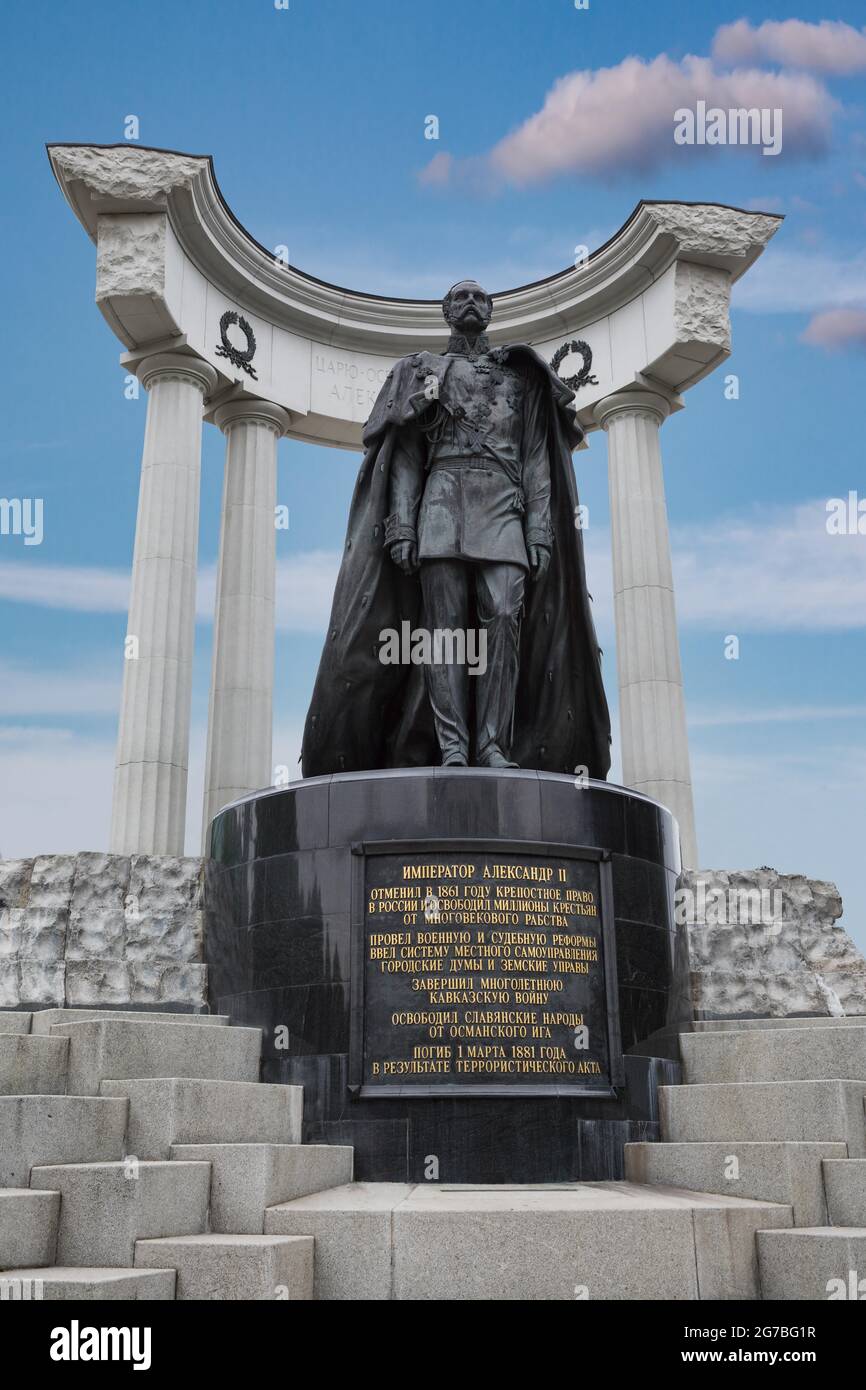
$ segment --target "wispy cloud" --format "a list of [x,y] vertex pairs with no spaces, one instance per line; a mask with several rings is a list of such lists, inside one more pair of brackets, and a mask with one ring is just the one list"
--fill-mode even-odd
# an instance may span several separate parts
[[[860,536],[828,535],[826,499],[817,499],[790,507],[758,507],[747,515],[715,516],[700,526],[673,527],[672,540],[680,624],[691,627],[725,626],[727,630],[795,631],[858,630],[866,625],[866,553]],[[326,626],[341,556],[339,551],[320,550],[297,553],[277,563],[277,628],[281,632],[322,633]],[[15,594],[20,600],[66,610],[77,607],[80,612],[123,611],[115,572],[50,566],[38,584]],[[589,577],[598,625],[610,630],[612,622],[612,587],[609,532],[595,525],[585,532]],[[198,589],[198,613],[203,622],[212,621],[215,567],[202,569]],[[93,694],[101,701],[109,696],[98,681]],[[32,574],[38,573],[38,567],[20,566]],[[0,593],[5,568],[0,565]]]
[[67,728],[46,726],[15,729],[13,737],[3,743],[2,759],[3,795],[0,807],[0,855],[7,858],[107,848],[114,758],[114,739],[98,739],[80,735]]
[[767,62],[829,75],[845,76],[866,70],[866,30],[859,30],[844,22],[825,19],[815,23],[792,19],[781,21],[766,21],[755,27],[745,18],[718,29],[713,42],[713,55],[719,63],[739,64],[753,62]]
[[825,705],[782,706],[762,708],[735,708],[708,710],[690,707],[688,713],[689,726],[693,728],[706,728],[772,724],[783,724],[809,722],[834,722],[851,719],[866,719],[866,704],[841,706]]
[[866,627],[866,549],[860,536],[827,534],[826,498],[792,507],[765,507],[746,517],[717,518],[703,527],[674,528],[672,540],[679,621],[691,627],[722,626],[728,632],[761,631],[796,632],[854,631]]
[[733,288],[733,307],[756,312],[787,313],[814,313],[833,308],[866,307],[866,252],[861,251],[853,255],[844,251],[828,252],[781,247],[758,261],[747,276],[742,277]]
[[454,161],[452,155],[446,152],[441,152],[433,156],[429,162],[421,172],[418,178],[423,185],[434,187],[447,185],[451,178]]
[[[106,850],[108,841],[115,747],[113,738],[89,736],[62,725],[40,726],[7,726],[1,732],[3,795],[0,804],[0,857],[24,857],[48,853],[72,853],[84,850]],[[200,721],[191,730],[186,829],[186,854],[200,853],[206,728]],[[274,764],[285,764],[297,777],[302,725],[299,721],[277,720],[274,727]]]
[[0,561],[0,599],[59,609],[81,612],[126,612],[129,600],[129,572],[95,567],[42,564],[35,556],[29,561]]
[[[818,499],[793,506],[756,508],[746,515],[716,516],[701,524],[671,527],[671,540],[678,623],[682,629],[741,634],[749,632],[808,633],[858,631],[866,627],[866,548],[860,535],[828,535],[826,499]],[[589,584],[594,600],[594,614],[602,645],[609,648],[613,639],[612,580],[609,531],[592,525],[585,533]]]
[[[25,668],[0,661],[0,718],[22,717],[40,718],[53,715],[68,717],[75,715],[116,715],[119,704],[121,681],[121,654],[117,651],[113,673],[103,677],[77,669],[63,669],[60,680],[45,667]],[[0,735],[8,740],[10,725],[0,730]]]
[[839,351],[851,348],[866,350],[866,309],[839,308],[820,313],[814,316],[802,334],[802,342],[821,347],[829,351]]
[[[44,565],[35,560],[31,562],[0,562],[0,599],[40,607],[85,613],[126,613],[129,601],[130,577],[128,571],[76,566]],[[280,561],[277,567],[276,591],[277,625],[282,631],[317,632],[326,624],[340,560],[340,552],[323,550],[300,553]],[[206,623],[213,619],[216,584],[216,565],[208,565],[200,569],[197,588],[197,618]]]
[[276,594],[276,622],[279,630],[310,633],[323,631],[328,620],[336,580],[342,556],[338,551],[313,551],[299,554],[280,561],[277,567]]

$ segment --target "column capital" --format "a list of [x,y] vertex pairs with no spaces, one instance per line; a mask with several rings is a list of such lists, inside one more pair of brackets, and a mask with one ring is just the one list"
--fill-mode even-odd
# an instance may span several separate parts
[[655,417],[659,426],[665,421],[673,408],[670,400],[659,392],[640,388],[634,388],[614,393],[604,398],[595,405],[593,413],[596,422],[601,428],[606,429],[611,418],[618,413],[647,413]]
[[135,365],[134,370],[145,389],[149,390],[152,383],[157,379],[181,380],[198,387],[204,396],[210,395],[216,387],[218,379],[217,371],[202,359],[192,354],[173,352],[158,352],[143,358]]
[[273,429],[278,437],[285,435],[290,427],[291,417],[287,411],[272,402],[248,396],[238,396],[225,401],[214,409],[212,403],[208,416],[225,435],[236,423],[257,423]]

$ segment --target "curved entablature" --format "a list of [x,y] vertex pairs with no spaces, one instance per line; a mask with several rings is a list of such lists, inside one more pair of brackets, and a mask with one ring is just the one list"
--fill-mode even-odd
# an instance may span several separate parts
[[[102,313],[134,360],[157,349],[194,352],[218,371],[222,387],[266,399],[290,411],[292,435],[355,449],[381,382],[397,356],[420,349],[441,350],[445,336],[439,301],[397,299],[340,288],[299,271],[256,242],[231,213],[218,187],[211,158],[124,144],[110,146],[54,144],[47,147],[52,167],[68,202],[97,246],[96,299]],[[594,428],[593,407],[603,398],[643,380],[674,397],[712,370],[730,351],[729,286],[752,265],[780,224],[780,217],[712,204],[641,202],[620,230],[583,263],[535,283],[495,293],[491,340],[531,342],[549,361],[559,351],[561,375],[574,376],[583,367],[576,403],[585,426]],[[581,356],[568,347],[578,341],[589,350]]]

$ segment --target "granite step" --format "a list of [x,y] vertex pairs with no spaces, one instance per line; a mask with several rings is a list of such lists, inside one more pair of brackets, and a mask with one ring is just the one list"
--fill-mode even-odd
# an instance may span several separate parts
[[26,1188],[29,1184],[33,1166],[114,1161],[123,1158],[128,1105],[125,1098],[26,1095],[0,1098],[0,1186]]
[[0,1010],[0,1034],[29,1034],[31,1030],[31,1022],[32,1014],[28,1012]]
[[[35,1034],[48,1034],[54,1028],[67,1024],[99,1019],[188,1024],[202,1024],[210,1026],[228,1026],[230,1016],[141,1010],[119,1010],[56,1007],[33,1012],[29,1031]],[[4,1031],[0,1020],[0,1031]]]
[[486,1301],[755,1299],[759,1297],[755,1232],[792,1226],[790,1206],[628,1183],[604,1182],[533,1186],[458,1187],[435,1184],[355,1183],[268,1208],[264,1228],[271,1233],[314,1236],[316,1247],[315,1298],[327,1300],[482,1300]]
[[845,1143],[784,1141],[772,1142],[717,1141],[684,1143],[631,1143],[625,1145],[625,1177],[631,1182],[763,1200],[791,1206],[795,1226],[825,1225],[830,1221],[825,1193],[822,1159],[848,1159]]
[[691,1084],[848,1079],[866,1081],[866,1027],[828,1028],[811,1028],[683,1034],[680,1040],[684,1083]]
[[207,1225],[210,1173],[208,1163],[150,1162],[127,1160],[116,1163],[41,1166],[31,1170],[31,1188],[60,1192],[61,1202],[56,1258],[59,1264],[74,1266],[133,1267],[135,1242],[140,1238],[205,1232]]
[[830,1224],[834,1226],[866,1228],[866,1159],[827,1159],[822,1163]]
[[253,1082],[258,1080],[261,1043],[261,1029],[130,1020],[99,1019],[54,1026],[50,1041],[69,1038],[67,1093],[79,1095],[97,1095],[102,1079],[189,1078]]
[[0,1300],[81,1301],[145,1301],[174,1300],[175,1269],[150,1269],[54,1266],[13,1268],[0,1272]]
[[67,1038],[34,1037],[30,1035],[0,1032],[0,1096],[19,1095],[63,1095],[67,1088],[67,1064],[69,1045]]
[[250,1143],[299,1144],[301,1139],[303,1087],[247,1081],[230,1081],[168,1077],[102,1081],[99,1096],[129,1105],[126,1152],[148,1160],[169,1160],[172,1144]]
[[849,1157],[866,1157],[866,1116],[864,1112],[865,1082],[842,1080],[812,1080],[766,1083],[697,1084],[659,1087],[659,1103],[662,1140],[675,1143],[718,1141],[729,1144],[747,1141],[826,1141],[846,1143]]
[[60,1196],[56,1191],[33,1191],[23,1188],[0,1188],[0,1270],[16,1265],[37,1266],[51,1265],[55,1257]]
[[309,1237],[291,1238],[271,1235],[205,1234],[155,1239],[141,1239],[136,1242],[135,1265],[138,1269],[172,1267],[178,1272],[175,1296],[178,1300],[251,1301],[285,1301],[310,1300],[313,1296],[314,1241]]
[[816,1227],[785,1231],[759,1231],[757,1237],[762,1297],[768,1301],[828,1301],[863,1300],[866,1296],[866,1227]]
[[768,1030],[813,1027],[866,1027],[866,1016],[829,1016],[793,1016],[777,1018],[749,1018],[718,1020],[698,1020],[693,1023],[694,1032],[741,1031]]
[[351,1182],[353,1170],[353,1149],[345,1146],[261,1143],[210,1143],[206,1144],[174,1144],[171,1148],[171,1159],[210,1162],[212,1174],[210,1205],[210,1231],[218,1233],[263,1234],[266,1207]]

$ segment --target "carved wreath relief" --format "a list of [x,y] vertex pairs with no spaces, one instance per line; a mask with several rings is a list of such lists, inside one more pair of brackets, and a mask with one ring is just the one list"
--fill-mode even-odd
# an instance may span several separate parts
[[[234,366],[247,372],[254,380],[258,379],[256,371],[251,365],[257,346],[255,337],[252,327],[244,317],[235,311],[224,312],[220,320],[220,332],[221,344],[215,348],[216,355],[227,358]],[[245,336],[247,341],[246,349],[242,350],[233,345],[228,337],[227,330],[232,325],[236,325]]]
[[[557,349],[551,360],[551,368],[571,390],[576,391],[585,385],[599,385],[597,376],[591,374],[593,356],[592,351],[588,344],[582,340],[573,340],[564,343]],[[572,353],[582,356],[583,366],[577,374],[569,377],[562,377],[559,371],[559,367],[563,360]]]

